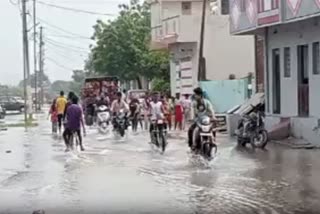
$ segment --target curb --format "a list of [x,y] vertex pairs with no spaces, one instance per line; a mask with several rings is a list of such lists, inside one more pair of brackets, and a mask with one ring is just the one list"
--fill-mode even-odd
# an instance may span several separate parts
[[306,144],[298,144],[290,143],[282,141],[271,140],[270,143],[274,143],[280,145],[290,147],[292,149],[320,149],[320,146],[311,144],[310,143]]

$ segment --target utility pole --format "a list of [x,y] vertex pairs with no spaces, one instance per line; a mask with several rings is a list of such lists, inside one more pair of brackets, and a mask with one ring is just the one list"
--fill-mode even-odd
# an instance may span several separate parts
[[40,34],[39,51],[39,72],[40,94],[40,99],[39,106],[43,106],[43,88],[43,53],[44,55],[43,48],[44,43],[43,40],[43,28],[41,25],[40,30]]
[[32,105],[32,100],[30,103],[30,99],[28,91],[28,87],[30,76],[29,54],[28,39],[27,20],[26,1],[28,0],[22,0],[22,24],[23,44],[23,62],[24,82],[24,105],[25,103],[24,114],[25,123],[26,125],[28,121],[28,117],[27,114],[29,113],[32,118],[31,110],[30,112],[30,108]]
[[200,36],[199,53],[198,71],[198,81],[202,81],[206,80],[206,60],[204,56],[203,55],[204,37],[205,31],[206,16],[206,12],[207,0],[203,0],[202,16],[201,23]]
[[33,27],[34,45],[34,76],[35,86],[34,84],[35,90],[35,112],[37,112],[38,94],[38,88],[37,65],[37,44],[36,46],[37,38],[36,23],[36,0],[33,0]]

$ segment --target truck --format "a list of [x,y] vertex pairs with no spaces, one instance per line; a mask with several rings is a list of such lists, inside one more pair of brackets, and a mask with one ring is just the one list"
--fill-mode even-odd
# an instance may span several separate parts
[[105,76],[103,77],[86,78],[84,82],[84,85],[81,91],[81,95],[82,105],[84,110],[85,118],[86,125],[91,125],[94,123],[95,113],[95,105],[97,101],[97,99],[103,96],[104,98],[108,99],[110,103],[114,100],[116,99],[116,95],[120,90],[120,82],[118,77],[112,76]]

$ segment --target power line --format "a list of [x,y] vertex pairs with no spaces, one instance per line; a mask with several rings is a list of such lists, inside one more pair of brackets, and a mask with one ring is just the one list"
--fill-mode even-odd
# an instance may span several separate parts
[[62,65],[56,61],[49,57],[46,57],[47,60],[50,61],[59,67],[65,69],[69,71],[73,71],[74,69],[67,67],[63,65]]
[[[61,58],[65,59],[72,61],[77,61],[75,59],[67,55],[63,54],[60,52],[56,50],[50,49],[50,52],[48,53],[53,53],[57,55],[58,56],[63,57]],[[84,56],[78,55],[78,57],[81,57],[81,60],[85,60],[82,58]]]
[[41,1],[37,1],[38,4],[41,4],[46,6],[55,8],[63,10],[71,11],[73,12],[84,13],[92,15],[96,15],[111,16],[117,16],[114,14],[102,13],[92,12],[94,11],[89,11],[78,9],[71,8],[57,5],[53,4],[46,3]]
[[86,48],[76,46],[64,43],[58,42],[58,41],[47,38],[46,37],[46,41],[49,41],[57,45],[63,46],[75,49],[78,49],[84,51],[88,51],[88,49]]
[[64,29],[53,24],[52,24],[49,22],[41,18],[37,17],[37,19],[41,22],[42,22],[47,25],[58,30],[60,30],[60,31],[65,33],[71,35],[87,39],[91,39],[89,37],[78,34]]
[[113,1],[97,1],[89,0],[86,2],[75,0],[76,1],[68,0],[64,0],[62,1],[58,1],[59,3],[74,4],[92,4],[90,5],[95,4],[114,4],[118,5],[120,3],[128,3],[124,1],[125,2]]
[[60,35],[56,34],[58,35],[50,34],[46,34],[47,37],[56,37],[70,39],[78,39],[89,40],[93,40],[91,38],[87,38],[75,36]]
[[56,44],[46,40],[47,44],[53,47],[62,49],[75,52],[77,53],[81,52],[84,53],[89,54],[89,52],[81,50],[76,50],[69,47],[64,46]]

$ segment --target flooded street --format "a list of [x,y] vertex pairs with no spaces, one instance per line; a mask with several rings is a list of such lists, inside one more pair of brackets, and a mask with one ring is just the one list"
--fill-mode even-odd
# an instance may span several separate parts
[[94,129],[88,130],[88,136],[84,139],[86,151],[82,153],[65,153],[63,140],[52,138],[49,122],[42,118],[39,127],[31,129],[25,132],[23,128],[11,128],[5,132],[0,132],[0,213],[30,213],[34,210],[42,209],[49,213],[202,213],[250,214],[305,213],[311,214],[320,212],[320,187],[318,183],[320,169],[319,150],[292,150],[285,147],[270,145],[267,151],[240,150],[224,135],[218,136],[219,148],[217,156],[208,167],[191,158],[184,139],[170,139],[167,152],[163,155],[152,149],[148,142],[148,134],[144,131],[136,135],[130,134],[125,141],[117,140],[113,137],[100,136]]

